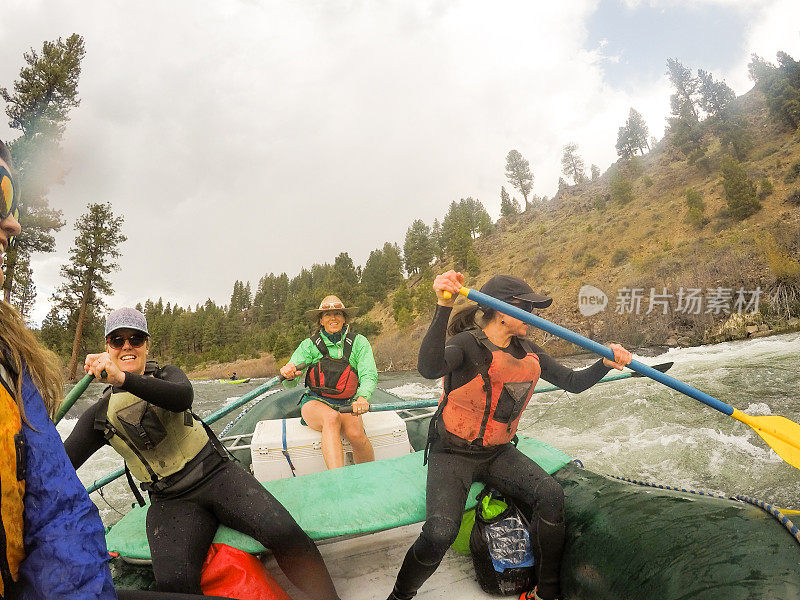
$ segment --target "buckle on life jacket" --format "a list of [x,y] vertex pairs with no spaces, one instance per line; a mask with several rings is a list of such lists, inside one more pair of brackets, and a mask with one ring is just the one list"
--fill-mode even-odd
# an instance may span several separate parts
[[14,435],[14,441],[16,453],[16,475],[17,481],[22,481],[26,478],[27,464],[27,447],[24,433],[21,431]]

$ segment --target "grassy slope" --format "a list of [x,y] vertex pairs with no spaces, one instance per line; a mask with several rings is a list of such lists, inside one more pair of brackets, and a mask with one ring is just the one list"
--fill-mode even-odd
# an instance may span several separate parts
[[[769,232],[800,240],[800,210],[784,201],[790,192],[800,188],[800,180],[787,184],[783,179],[790,165],[800,161],[800,136],[778,129],[768,118],[762,94],[755,90],[737,99],[747,117],[754,145],[745,164],[749,177],[756,183],[766,176],[773,182],[774,192],[762,201],[763,209],[741,223],[722,217],[725,202],[718,165],[722,154],[718,140],[709,136],[709,166],[705,169],[689,165],[686,159],[663,143],[638,160],[643,169],[632,179],[635,199],[624,207],[609,201],[603,210],[595,208],[595,198],[609,193],[609,177],[618,162],[597,180],[565,188],[546,206],[538,206],[512,219],[502,219],[493,233],[475,241],[482,272],[466,282],[477,288],[495,273],[510,273],[526,279],[538,291],[552,296],[555,304],[541,315],[600,341],[617,340],[632,346],[680,341],[682,346],[712,340],[711,332],[725,319],[704,314],[690,319],[674,314],[664,317],[652,315],[622,316],[613,314],[617,292],[622,287],[643,287],[647,299],[651,286],[675,294],[680,286],[702,288],[716,287],[772,290],[775,279],[764,256],[763,243]],[[376,357],[383,367],[414,367],[419,341],[429,321],[429,314],[418,315],[414,325],[399,332],[391,317],[388,301],[372,310],[370,317],[383,323],[383,332],[374,342]],[[583,284],[592,284],[605,291],[610,300],[605,312],[587,319],[578,313],[578,291]],[[687,212],[683,191],[691,186],[702,194],[710,223],[698,230],[685,221]],[[569,352],[568,345],[550,341],[551,352]],[[629,252],[628,260],[612,260],[618,249]],[[431,285],[427,278],[411,285]],[[445,270],[451,265],[434,265],[435,270]]]

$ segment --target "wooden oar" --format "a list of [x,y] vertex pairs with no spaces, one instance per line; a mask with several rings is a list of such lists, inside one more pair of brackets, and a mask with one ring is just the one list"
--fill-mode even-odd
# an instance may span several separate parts
[[[375,404],[370,404],[369,412],[373,412],[425,408],[437,406],[439,402],[439,398],[413,401],[405,401]],[[645,376],[634,371],[608,376],[606,376],[596,383],[602,383]],[[543,393],[563,389],[553,385],[549,385],[534,389],[534,394],[539,393]],[[665,372],[674,365],[673,361],[661,364],[653,365],[652,368]],[[352,406],[344,406],[339,408],[339,413],[352,413]]]
[[[268,391],[278,383],[284,380],[283,376],[279,375],[270,379],[266,382],[247,393],[203,419],[206,424],[210,424],[216,422],[224,416]],[[124,474],[124,467],[105,476],[86,488],[88,493],[93,492],[121,476]],[[297,370],[302,371],[306,366],[304,363],[296,366]]]
[[[695,388],[634,359],[627,367],[701,402],[749,426],[786,462],[796,468],[800,469],[800,425],[784,417],[776,415],[760,416],[751,416]],[[477,303],[511,316],[613,361],[614,355],[611,349],[590,339],[519,308],[473,289],[463,287],[459,290],[460,294]]]

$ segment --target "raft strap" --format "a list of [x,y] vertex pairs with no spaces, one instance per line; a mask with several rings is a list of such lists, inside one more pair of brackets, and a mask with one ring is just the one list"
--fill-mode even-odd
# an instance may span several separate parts
[[285,417],[282,421],[282,452],[288,463],[292,474],[292,477],[296,477],[295,468],[292,462],[288,451],[287,440],[287,431],[286,420]]
[[749,503],[762,509],[781,523],[795,540],[800,544],[800,529],[786,516],[781,511],[770,504],[764,502],[747,496],[741,495],[732,496],[700,491],[690,490],[683,488],[672,487],[667,485],[655,484],[612,475],[608,477],[638,485],[673,491],[677,491],[711,497]]

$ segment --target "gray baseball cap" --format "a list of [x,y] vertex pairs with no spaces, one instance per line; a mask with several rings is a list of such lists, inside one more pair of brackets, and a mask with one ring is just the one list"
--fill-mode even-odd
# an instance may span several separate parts
[[139,331],[149,335],[146,319],[142,313],[133,308],[125,307],[116,310],[108,314],[106,318],[105,331],[105,337],[117,330],[125,328]]

